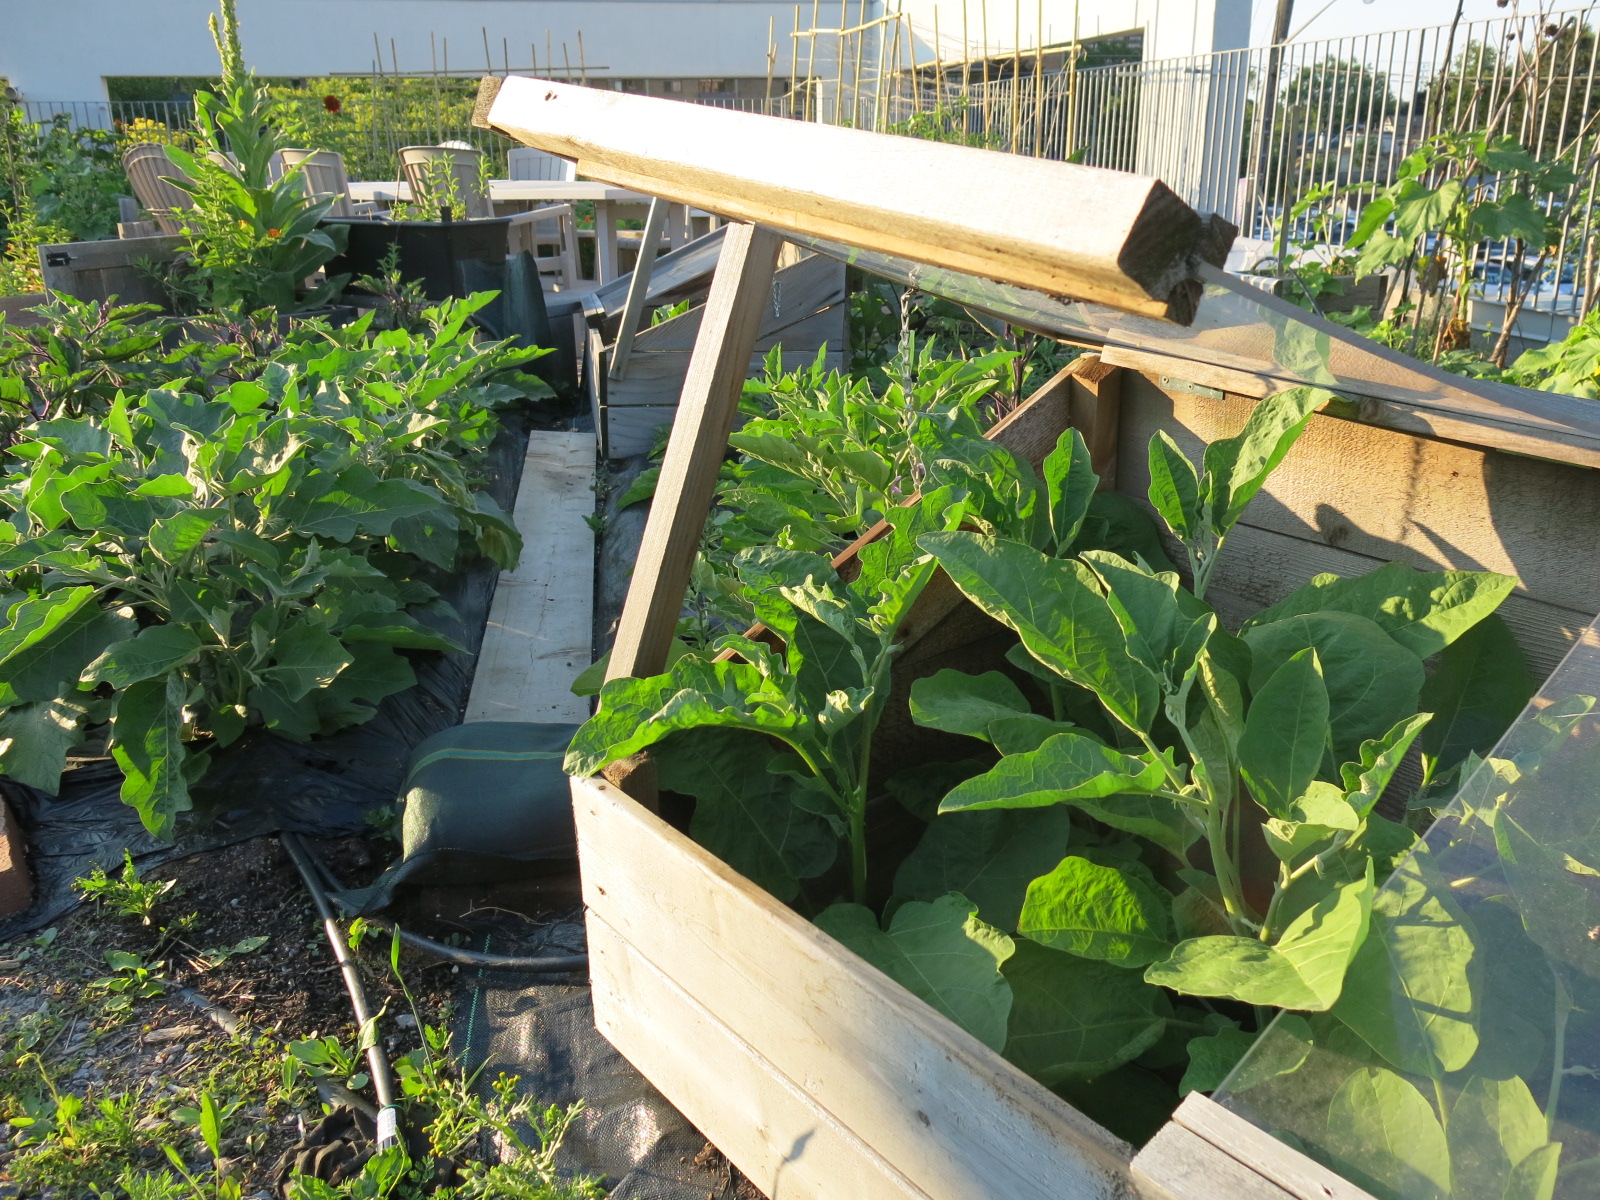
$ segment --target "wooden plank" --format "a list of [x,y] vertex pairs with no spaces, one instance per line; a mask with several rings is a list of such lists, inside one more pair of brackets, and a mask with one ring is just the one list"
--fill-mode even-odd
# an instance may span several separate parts
[[[1600,558],[1572,552],[1600,526],[1600,471],[1479,449],[1317,415],[1246,512],[1251,525],[1379,559],[1408,562],[1422,569],[1489,569],[1518,576],[1525,595],[1591,614],[1600,606]],[[1240,430],[1255,402],[1239,395],[1216,399],[1162,390],[1155,379],[1128,371],[1123,383],[1123,438],[1119,468],[1126,492],[1143,497],[1149,484],[1147,445],[1157,430],[1165,430],[1196,461],[1205,444]]]
[[463,720],[580,723],[589,717],[589,700],[572,695],[570,683],[592,661],[594,534],[584,518],[594,512],[595,441],[591,433],[532,430],[512,516],[525,542],[519,566],[499,576]]
[[[845,269],[843,264],[821,255],[813,255],[776,273],[770,298],[763,306],[758,338],[768,339],[823,309],[840,304],[845,298]],[[675,350],[686,350],[692,347],[704,309],[697,307],[640,332],[635,341],[636,352]]]
[[[613,408],[635,405],[676,405],[692,356],[692,350],[638,351],[637,344],[627,379],[608,378],[606,387],[607,405]],[[846,308],[841,304],[799,321],[755,342],[746,377],[761,374],[767,352],[775,346],[784,346],[784,371],[809,366],[816,357],[816,351],[826,342],[831,346],[837,344]],[[842,357],[830,353],[829,360]]]
[[1297,1200],[1294,1196],[1181,1125],[1169,1122],[1133,1159],[1131,1171],[1143,1200]]
[[1370,1193],[1280,1141],[1265,1130],[1199,1093],[1190,1093],[1174,1113],[1173,1121],[1272,1181],[1297,1200],[1373,1200]]
[[584,175],[744,220],[831,239],[1118,309],[1187,323],[1201,293],[1197,271],[1204,260],[1223,261],[1233,230],[1223,237],[1160,181],[1133,174],[852,129],[709,108],[522,77],[484,79],[474,121],[528,144],[576,158]]
[[624,379],[643,311],[651,277],[658,253],[668,206],[664,200],[653,199],[650,206],[636,263],[629,277],[629,285],[617,340],[611,351],[610,376],[614,379]]
[[[646,307],[673,303],[708,286],[720,252],[724,231],[720,228],[657,259],[646,299]],[[613,325],[620,319],[630,281],[625,277],[599,286],[591,293],[603,319]]]
[[927,1193],[909,1183],[871,1147],[774,1068],[756,1049],[732,1032],[667,975],[650,964],[593,911],[587,921],[591,984],[597,1029],[680,1111],[695,1113],[695,1127],[771,1200],[819,1200],[896,1198],[929,1200]]
[[744,383],[765,297],[769,291],[781,238],[771,231],[753,226],[734,226],[725,239],[698,340],[688,370],[674,426],[611,655],[607,679],[648,675],[663,670]]
[[[641,957],[692,994],[708,1013],[767,1060],[775,1072],[870,1146],[913,1185],[942,1200],[1108,1200],[1128,1194],[1131,1149],[683,835],[598,779],[572,780],[586,905]],[[717,1114],[690,1109],[684,1114],[702,1126]],[[862,1194],[846,1187],[823,1193],[830,1200]],[[684,1045],[681,1054],[707,1053],[710,1048]]]
[[[1330,571],[1345,576],[1364,575],[1387,561],[1241,523],[1225,543],[1207,600],[1216,608],[1228,628],[1237,628],[1244,620],[1281,599],[1316,574]],[[1593,613],[1564,607],[1513,592],[1499,609],[1538,680],[1550,673],[1593,618]]]
[[[1336,389],[1346,402],[1328,414],[1341,419],[1421,435],[1590,467],[1600,466],[1600,442],[1583,434],[1537,429],[1486,414],[1455,412],[1391,398],[1361,394],[1341,386]],[[1228,368],[1199,360],[1121,348],[1108,344],[1101,350],[1105,361],[1158,378],[1163,376],[1258,399],[1298,384],[1287,380]]]

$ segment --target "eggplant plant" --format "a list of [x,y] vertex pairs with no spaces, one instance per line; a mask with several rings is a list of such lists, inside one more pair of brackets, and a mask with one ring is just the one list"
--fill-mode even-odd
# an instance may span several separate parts
[[107,726],[110,752],[125,774],[122,796],[158,836],[168,833],[213,750],[230,745],[253,725],[299,741],[372,718],[379,700],[416,682],[406,652],[462,649],[425,620],[437,594],[423,579],[429,567],[449,571],[466,554],[483,553],[508,569],[517,562],[521,541],[510,519],[478,487],[462,458],[486,447],[499,428],[494,406],[543,388],[514,369],[536,353],[476,340],[466,322],[475,301],[433,310],[428,331],[369,334],[364,323],[289,344],[250,381],[193,380],[199,391],[159,387],[138,398],[121,391],[102,413],[34,422],[21,429],[0,482],[0,577],[6,616],[0,631],[0,772],[53,794],[68,755],[96,727]]
[[[1213,442],[1196,464],[1165,434],[1152,441],[1150,498],[1187,570],[1174,570],[1149,525],[1101,491],[1081,439],[1069,430],[1037,475],[999,447],[965,430],[915,425],[920,501],[889,513],[894,539],[864,555],[860,578],[842,585],[823,559],[790,549],[746,548],[735,560],[769,638],[728,637],[709,653],[686,653],[662,676],[607,684],[598,714],[578,733],[566,766],[581,774],[650,746],[664,787],[696,797],[690,835],[786,902],[830,868],[840,834],[852,846],[849,896],[816,915],[818,925],[1036,1077],[1130,1137],[1140,1132],[1125,1110],[1169,1109],[1179,1091],[1215,1088],[1276,1012],[1292,1027],[1318,1021],[1376,1048],[1426,1041],[1435,1007],[1460,1004],[1470,944],[1452,943],[1454,958],[1405,965],[1406,1010],[1389,1001],[1394,955],[1382,949],[1420,920],[1450,916],[1432,888],[1377,888],[1427,865],[1411,858],[1412,828],[1377,811],[1413,746],[1435,782],[1493,742],[1531,690],[1513,644],[1493,613],[1516,581],[1487,571],[1422,572],[1396,563],[1355,579],[1323,574],[1231,629],[1205,600],[1223,547],[1250,502],[1331,393],[1304,387],[1262,401],[1238,435]],[[972,746],[961,761],[873,766],[871,734],[881,716],[896,630],[935,563],[980,610],[1017,635],[1002,672],[940,671],[911,685],[911,718]],[[866,878],[886,869],[869,858],[858,814],[887,791],[928,825],[894,873],[889,903],[870,909]],[[892,578],[882,564],[900,564],[915,587],[875,600]]]

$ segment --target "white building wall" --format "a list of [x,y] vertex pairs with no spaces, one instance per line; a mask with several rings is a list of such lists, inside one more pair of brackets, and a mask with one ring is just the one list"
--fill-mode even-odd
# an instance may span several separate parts
[[[758,76],[766,74],[769,20],[774,20],[782,44],[793,23],[793,4],[763,0],[237,0],[247,62],[263,75],[296,77],[372,70],[375,35],[388,68],[392,38],[402,74],[432,72],[436,48],[454,71],[484,67],[486,38],[497,70],[508,47],[512,68],[526,70],[534,53],[543,73],[548,42],[560,67],[564,42],[575,73],[579,66],[579,32],[590,77],[701,77]],[[30,102],[104,100],[107,76],[208,76],[218,72],[217,56],[206,25],[215,0],[0,0],[0,74]]]
[[[1039,46],[1041,25],[1046,47],[1070,42],[1075,34],[1083,40],[1132,31],[1144,32],[1144,56],[1148,61],[1245,47],[1249,39],[1251,0],[1044,0],[1010,3],[1005,0],[990,0],[986,16],[989,53],[998,55],[1015,49],[1030,50]],[[941,58],[959,60],[964,16],[974,55],[980,54],[984,5],[978,0],[902,0],[876,0],[874,16],[899,9],[908,15],[916,32],[922,62],[932,58],[936,14]],[[838,16],[838,8],[822,0],[821,9],[829,25]],[[858,7],[853,1],[849,6],[852,24]]]

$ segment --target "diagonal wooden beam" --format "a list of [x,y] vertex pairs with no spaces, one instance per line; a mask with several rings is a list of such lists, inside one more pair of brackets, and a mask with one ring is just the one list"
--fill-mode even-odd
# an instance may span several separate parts
[[662,672],[681,609],[766,304],[782,239],[769,229],[743,224],[728,229],[691,358],[674,423],[610,659],[607,679],[644,676]]

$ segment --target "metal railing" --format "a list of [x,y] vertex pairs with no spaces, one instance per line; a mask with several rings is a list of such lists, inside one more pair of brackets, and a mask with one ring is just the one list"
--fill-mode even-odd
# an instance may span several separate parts
[[[796,114],[831,123],[954,139],[1004,150],[1156,175],[1200,209],[1219,212],[1239,225],[1243,237],[1270,241],[1283,231],[1289,210],[1313,189],[1332,184],[1345,194],[1329,201],[1327,240],[1340,245],[1353,229],[1361,203],[1395,180],[1403,160],[1434,133],[1480,129],[1511,135],[1543,160],[1562,158],[1582,179],[1571,195],[1543,199],[1561,217],[1562,237],[1527,305],[1538,311],[1584,316],[1597,299],[1595,196],[1600,190],[1600,43],[1592,4],[1564,10],[1173,59],[1075,68],[1072,47],[955,54],[950,59],[917,62],[911,45],[932,42],[931,30],[872,24],[846,31],[820,29],[796,34],[811,50],[794,85]],[[1503,299],[1510,284],[1503,246],[1481,248],[1478,290],[1487,300]],[[1304,217],[1289,232],[1296,241],[1309,232]]]

